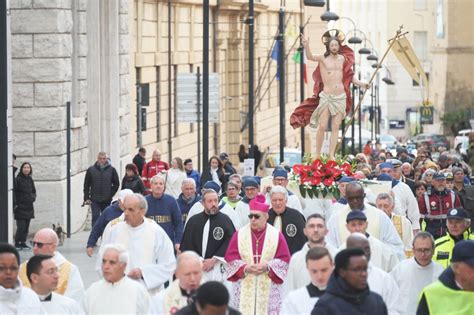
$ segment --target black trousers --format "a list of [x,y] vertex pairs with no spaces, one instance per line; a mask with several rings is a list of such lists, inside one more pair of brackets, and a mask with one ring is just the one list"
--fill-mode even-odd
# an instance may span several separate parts
[[95,224],[95,223],[101,214],[104,209],[109,206],[111,202],[110,201],[106,202],[98,202],[92,201],[91,205],[92,215],[92,228]]
[[18,219],[16,220],[17,228],[15,239],[15,243],[26,243],[26,240],[28,235],[30,223],[31,220],[29,219]]

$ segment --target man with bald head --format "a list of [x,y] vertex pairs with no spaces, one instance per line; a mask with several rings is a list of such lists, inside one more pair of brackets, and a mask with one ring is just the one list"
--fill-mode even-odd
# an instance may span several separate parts
[[150,189],[150,181],[154,176],[166,171],[169,170],[169,164],[161,160],[161,153],[158,149],[154,150],[152,156],[152,160],[144,165],[142,171],[142,179],[146,188]]
[[[71,298],[81,304],[84,294],[84,286],[78,267],[69,261],[60,253],[57,250],[59,240],[55,231],[49,228],[45,228],[38,231],[35,235],[32,241],[33,253],[35,255],[44,255],[51,256],[58,269],[59,277],[57,288],[54,292]],[[30,288],[31,285],[26,272],[27,261],[20,265],[19,276],[24,286]]]
[[162,291],[152,299],[150,314],[173,314],[178,310],[190,304],[191,298],[202,283],[203,269],[203,265],[200,256],[193,251],[184,251],[177,257],[177,267],[175,273],[176,279],[166,290]]
[[387,245],[391,247],[395,254],[399,257],[404,257],[403,243],[389,217],[382,211],[364,202],[365,194],[363,185],[358,182],[349,182],[345,188],[345,192],[348,205],[341,209],[330,218],[327,224],[329,232],[327,236],[327,241],[337,248],[341,247],[344,242],[350,234],[346,227],[346,219],[348,214],[352,211],[362,211],[367,218],[368,225],[367,232],[372,236],[378,239]]
[[[166,232],[153,220],[145,217],[148,207],[146,199],[140,194],[135,193],[124,198],[124,219],[123,221],[118,218],[109,223],[104,233],[101,248],[111,243],[122,244],[129,253],[130,257],[125,273],[128,277],[140,283],[146,287],[151,295],[160,290],[165,282],[171,277],[175,267],[175,261],[173,245]],[[99,256],[96,265],[96,271],[101,272],[101,257]]]
[[363,250],[368,262],[369,262],[367,271],[368,273],[368,283],[370,290],[377,293],[382,296],[383,299],[386,304],[388,310],[388,314],[399,314],[400,310],[398,304],[399,289],[394,279],[386,272],[370,263],[371,255],[371,249],[369,241],[364,234],[355,232],[351,234],[347,239],[346,244],[348,249],[355,248],[359,248]]

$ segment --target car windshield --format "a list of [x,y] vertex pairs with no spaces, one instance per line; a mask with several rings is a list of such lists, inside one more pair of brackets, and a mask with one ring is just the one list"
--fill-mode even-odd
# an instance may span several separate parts
[[441,135],[433,135],[433,139],[439,140],[443,140],[444,142],[446,139],[446,137]]
[[[284,152],[284,161],[286,165],[292,166],[295,164],[301,163],[301,156],[299,153],[293,152]],[[265,162],[265,167],[269,168],[273,168],[278,165],[280,164],[280,157],[279,153],[269,153]]]
[[395,142],[396,140],[397,139],[393,136],[389,135],[382,135],[380,138],[381,141],[388,142]]

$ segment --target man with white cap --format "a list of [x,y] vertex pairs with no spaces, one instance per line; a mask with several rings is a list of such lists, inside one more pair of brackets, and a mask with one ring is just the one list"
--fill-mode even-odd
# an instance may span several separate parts
[[108,223],[113,220],[119,217],[123,214],[124,206],[123,202],[126,196],[133,194],[133,191],[129,189],[122,189],[118,194],[117,200],[112,202],[111,205],[104,209],[99,218],[98,218],[91,231],[87,243],[87,254],[90,258],[94,252],[94,248],[98,240],[102,235]]

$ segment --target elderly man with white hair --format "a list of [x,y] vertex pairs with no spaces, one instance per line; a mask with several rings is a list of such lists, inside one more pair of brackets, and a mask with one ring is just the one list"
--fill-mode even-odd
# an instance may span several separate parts
[[[58,268],[59,276],[58,284],[55,293],[69,297],[79,303],[81,302],[84,295],[84,286],[78,267],[66,259],[62,254],[57,251],[59,240],[55,231],[49,228],[45,228],[38,231],[35,235],[32,242],[33,250],[33,255],[46,255],[51,256],[57,268]],[[19,277],[25,287],[31,288],[30,282],[27,276],[27,261],[20,265]]]
[[177,267],[175,272],[176,280],[167,288],[152,298],[150,313],[153,314],[173,314],[180,309],[187,306],[198,288],[201,285],[203,276],[203,265],[200,256],[193,251],[183,251],[177,258]]
[[[170,279],[175,267],[175,257],[172,243],[165,231],[154,221],[145,217],[147,210],[147,202],[143,196],[135,193],[126,197],[124,201],[124,221],[116,220],[110,222],[110,229],[108,233],[104,233],[103,241],[101,247],[105,247],[107,244],[116,243],[122,244],[128,251],[130,256],[130,260],[125,271],[127,276],[141,283],[153,294],[161,289],[164,283]],[[101,260],[99,256],[96,266],[96,270],[100,272]]]
[[129,254],[123,245],[119,244],[107,244],[101,248],[100,255],[101,269],[104,278],[92,284],[90,288],[86,291],[83,303],[83,307],[86,314],[148,314],[150,306],[150,298],[146,289],[136,281],[134,281],[125,275],[129,259]]
[[269,216],[268,223],[273,226],[284,235],[291,254],[301,250],[307,239],[304,233],[305,223],[305,218],[300,212],[287,206],[288,198],[288,192],[286,188],[282,186],[273,186],[269,193],[270,197],[271,207],[269,211]]
[[200,201],[200,197],[197,193],[196,188],[196,181],[192,178],[186,178],[181,185],[181,194],[178,196],[177,201],[178,206],[181,212],[183,222],[186,222],[187,217],[190,210],[196,203]]

